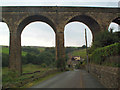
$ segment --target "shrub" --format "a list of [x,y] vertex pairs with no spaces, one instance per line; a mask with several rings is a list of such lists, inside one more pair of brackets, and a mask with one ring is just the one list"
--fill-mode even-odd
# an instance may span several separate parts
[[64,71],[66,66],[66,62],[65,59],[61,58],[60,58],[56,61],[57,67],[57,68],[61,70],[62,71]]
[[9,55],[4,53],[2,53],[2,67],[8,67],[9,63]]
[[89,50],[89,53],[92,53],[95,49],[107,46],[113,44],[117,42],[120,42],[120,33],[116,32],[118,33],[111,33],[107,31],[102,32],[104,31],[101,32],[95,36],[95,39],[92,46]]
[[[114,43],[116,44],[112,44],[105,47],[96,49],[94,52],[93,51],[90,57],[90,60],[91,62],[96,64],[100,64],[100,65],[104,63],[106,59],[107,58],[111,56],[119,56],[120,52],[120,43]],[[108,63],[110,62],[108,61],[107,61]]]
[[44,63],[42,64],[41,65],[42,68],[46,68],[48,66]]

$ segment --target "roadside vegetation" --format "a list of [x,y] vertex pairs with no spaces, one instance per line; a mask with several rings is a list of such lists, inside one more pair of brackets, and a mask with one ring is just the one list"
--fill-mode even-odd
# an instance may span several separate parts
[[[22,68],[23,72],[21,76],[16,76],[18,75],[17,72],[10,72],[8,68],[9,66],[9,47],[5,46],[2,47],[2,77],[3,88],[18,87],[30,87],[36,83],[46,79],[50,77],[55,75],[60,72],[57,68],[61,68],[62,72],[65,69],[67,64],[66,63],[69,58],[69,54],[71,54],[73,56],[79,56],[84,59],[85,59],[83,62],[79,62],[76,66],[75,68],[81,68],[85,66],[86,65],[86,46],[84,45],[81,47],[66,47],[66,53],[65,60],[64,60],[61,58],[60,57],[58,61],[55,61],[55,49],[54,47],[48,48],[42,47],[26,46],[22,47]],[[120,32],[114,33],[106,31],[104,32],[102,32],[97,35],[91,47],[88,48],[88,52],[89,58],[91,64],[95,64],[109,66],[116,67],[120,67],[119,60],[118,60],[120,57]],[[68,67],[66,70],[70,70]]]
[[89,48],[88,54],[89,52],[90,63],[101,65],[116,67],[120,67],[119,60],[118,60],[120,57],[120,32],[114,32],[116,33],[105,31],[103,32],[102,32],[96,36],[95,41],[94,40],[93,44],[91,48]]
[[[22,75],[20,76],[16,76],[19,74],[16,72],[11,72],[8,67],[9,67],[9,47],[5,46],[2,46],[2,68],[3,66],[2,71],[2,78],[3,88],[17,87],[21,87],[29,83],[30,82],[31,82],[35,81],[39,79],[40,81],[43,78],[50,77],[48,76],[59,72],[61,72],[56,69],[55,54],[55,49],[54,47],[48,48],[42,47],[26,46],[22,47]],[[34,83],[33,84],[34,86]]]
[[48,67],[46,68],[43,67],[39,65],[27,64],[25,65],[23,65],[23,72],[21,76],[16,76],[18,75],[17,72],[10,72],[8,68],[6,67],[5,67],[1,70],[3,70],[2,76],[2,80],[3,88],[12,88],[10,87],[15,88],[20,88],[24,87],[25,89],[25,87],[29,88],[30,87],[38,82],[40,82],[49,78],[61,72],[59,71],[55,68],[52,68],[54,69]]
[[116,43],[109,45],[102,48],[97,48],[95,51],[94,49],[94,53],[93,51],[90,57],[91,63],[102,65],[105,65],[115,67],[120,67],[119,60],[120,55],[119,57],[120,51],[120,43]]
[[[95,38],[94,42],[93,42],[91,47],[88,47],[88,52],[89,62],[92,64],[102,65],[107,66],[116,67],[120,67],[119,59],[120,57],[120,32],[113,32],[103,31],[101,32],[95,36]],[[76,66],[76,68],[80,68],[84,67],[87,63],[86,54],[86,50],[85,45],[83,49],[81,48],[72,52],[72,56],[80,56],[80,57],[85,59],[86,60],[81,63],[80,61]]]

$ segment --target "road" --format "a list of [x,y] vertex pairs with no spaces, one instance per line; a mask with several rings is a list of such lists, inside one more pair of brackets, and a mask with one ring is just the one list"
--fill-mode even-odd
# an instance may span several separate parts
[[97,79],[90,74],[83,70],[73,70],[75,71],[70,71],[64,72],[60,74],[56,75],[56,76],[51,78],[36,85],[31,87],[32,88],[104,88],[104,86],[99,83]]

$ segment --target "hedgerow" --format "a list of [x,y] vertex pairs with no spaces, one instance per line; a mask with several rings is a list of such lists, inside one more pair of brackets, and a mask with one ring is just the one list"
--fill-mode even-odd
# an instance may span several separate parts
[[[102,63],[103,65],[106,61],[108,66],[109,60],[105,60],[108,58],[112,56],[120,56],[120,43],[115,43],[110,45],[109,45],[102,48],[98,48],[94,51],[92,53],[90,56],[90,62],[93,63],[102,65]],[[113,67],[115,65],[119,66],[120,66],[120,64],[116,63],[114,63],[114,65],[112,63]],[[110,65],[111,65],[112,64],[110,64]]]

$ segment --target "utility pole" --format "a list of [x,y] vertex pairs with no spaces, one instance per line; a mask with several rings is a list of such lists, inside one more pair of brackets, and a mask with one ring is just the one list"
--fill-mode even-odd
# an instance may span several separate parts
[[88,55],[87,42],[87,33],[85,28],[85,36],[86,46],[86,50],[87,62],[87,70],[89,74],[89,66]]

